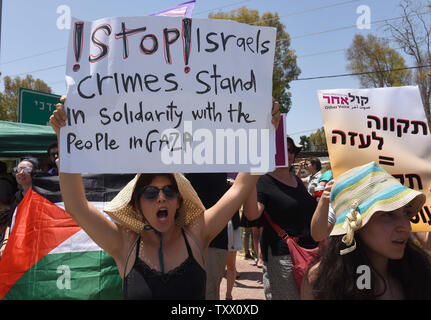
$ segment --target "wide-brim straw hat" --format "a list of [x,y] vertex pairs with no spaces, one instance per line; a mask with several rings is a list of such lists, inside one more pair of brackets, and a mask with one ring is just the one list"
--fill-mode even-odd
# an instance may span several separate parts
[[410,203],[412,214],[416,214],[420,211],[426,200],[426,196],[422,193],[402,185],[397,179],[387,172],[374,162],[350,169],[338,177],[332,187],[330,198],[331,204],[336,216],[336,222],[330,236],[347,234],[343,241],[348,246],[352,244],[353,238],[353,233],[366,225],[368,221],[372,218],[373,214],[379,211],[387,212],[396,210]]
[[[137,174],[117,195],[112,201],[105,206],[104,211],[111,217],[123,226],[136,232],[142,231],[147,224],[141,214],[135,210],[134,206],[130,204],[134,190],[141,174]],[[173,173],[172,175],[176,182],[182,200],[180,208],[178,210],[178,215],[175,220],[177,225],[181,227],[188,225],[197,217],[205,211],[205,208],[189,180],[179,173]]]

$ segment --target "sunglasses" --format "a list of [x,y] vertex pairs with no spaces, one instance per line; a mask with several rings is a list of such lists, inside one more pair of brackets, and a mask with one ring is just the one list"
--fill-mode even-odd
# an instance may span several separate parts
[[48,154],[50,155],[48,156],[58,156],[59,153],[57,152],[53,152]]
[[169,200],[176,199],[179,195],[179,193],[174,186],[170,185],[167,185],[161,188],[160,188],[153,186],[146,186],[141,189],[141,197],[145,200],[149,201],[153,201],[157,199],[159,195],[160,191],[162,191],[165,197]]
[[32,172],[32,168],[27,167],[23,168],[19,167],[15,167],[14,169],[13,167],[13,171],[15,174],[23,172],[29,174]]

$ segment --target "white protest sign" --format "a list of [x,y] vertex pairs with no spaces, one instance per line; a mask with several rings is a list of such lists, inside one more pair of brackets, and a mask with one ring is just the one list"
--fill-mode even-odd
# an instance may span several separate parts
[[242,171],[261,172],[272,171],[274,167],[275,142],[275,131],[271,123],[273,58],[275,47],[276,33],[274,28],[251,26],[230,21],[163,17],[120,17],[102,19],[90,22],[73,20],[69,43],[66,76],[68,86],[65,107],[68,117],[67,126],[61,129],[61,172],[99,173],[174,172],[237,172]]
[[409,86],[405,87],[378,88],[374,89],[349,89],[321,90],[317,92],[321,109],[332,170],[335,178],[345,171],[357,166],[374,161],[399,180],[404,185],[424,193],[428,200],[418,215],[412,219],[413,231],[431,231],[431,172],[430,168],[431,158],[431,137],[418,87]]

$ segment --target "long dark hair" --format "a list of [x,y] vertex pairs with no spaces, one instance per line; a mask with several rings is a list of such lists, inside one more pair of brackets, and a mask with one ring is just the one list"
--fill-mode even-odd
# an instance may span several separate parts
[[[337,299],[359,300],[364,299],[372,300],[376,299],[385,293],[387,286],[383,278],[372,266],[371,262],[366,253],[363,242],[362,243],[360,237],[356,236],[356,249],[348,254],[340,256],[339,251],[345,247],[341,240],[343,235],[331,237],[319,261],[320,263],[317,272],[317,276],[312,286],[313,295],[317,300]],[[398,280],[401,285],[405,299],[431,299],[431,265],[430,256],[423,250],[409,240],[406,246],[403,258],[396,260],[389,260],[388,267],[388,273],[393,277]],[[359,265],[365,265],[370,267],[371,271],[371,289],[359,289],[357,285],[357,280],[360,275],[357,272]],[[378,278],[384,285],[383,290],[378,290],[375,285]]]

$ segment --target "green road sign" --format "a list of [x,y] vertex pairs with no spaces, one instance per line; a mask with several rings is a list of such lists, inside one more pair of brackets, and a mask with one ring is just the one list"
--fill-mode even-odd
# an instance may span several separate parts
[[59,101],[61,96],[39,91],[32,90],[25,88],[19,88],[19,97],[18,120],[19,122],[26,123],[44,125],[48,125],[49,119],[56,107],[55,106]]

